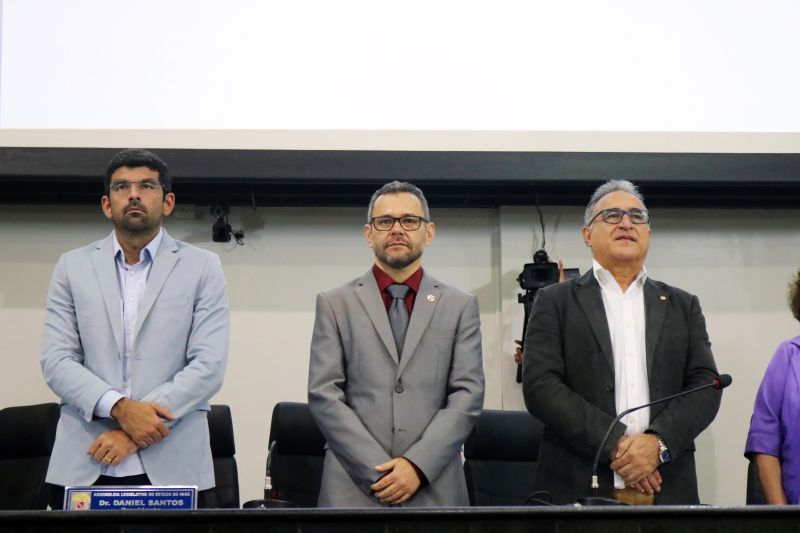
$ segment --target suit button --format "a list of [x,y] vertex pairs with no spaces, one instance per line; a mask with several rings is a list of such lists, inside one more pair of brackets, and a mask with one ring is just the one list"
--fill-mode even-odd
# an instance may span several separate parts
[[609,384],[609,385],[606,386],[605,389],[607,392],[612,392],[614,389],[614,385]]
[[398,393],[402,393],[404,392],[404,388],[401,384],[397,384],[394,388],[395,392]]

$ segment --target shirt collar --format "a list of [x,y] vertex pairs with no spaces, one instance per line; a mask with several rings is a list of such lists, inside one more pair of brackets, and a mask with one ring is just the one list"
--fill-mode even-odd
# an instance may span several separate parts
[[[164,231],[162,226],[157,234],[144,248],[140,253],[139,262],[143,261],[152,261],[156,254],[163,238]],[[124,253],[116,236],[116,231],[111,232],[114,257],[120,259],[124,265],[125,264]]]
[[[612,274],[594,259],[592,261],[592,269],[596,279],[601,286],[606,285],[612,280],[618,287],[618,283]],[[647,278],[647,274],[646,267],[643,265],[641,270],[634,281],[635,284],[643,285]]]
[[[380,291],[384,291],[389,285],[397,283],[387,273],[380,269],[377,265],[373,265],[372,270]],[[404,281],[400,282],[409,286],[415,293],[419,291],[419,287],[423,276],[423,268],[420,267]]]

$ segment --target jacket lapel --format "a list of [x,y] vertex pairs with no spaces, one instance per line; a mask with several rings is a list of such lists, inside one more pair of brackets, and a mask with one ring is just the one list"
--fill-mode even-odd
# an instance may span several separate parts
[[576,283],[575,290],[576,299],[581,307],[599,345],[613,373],[614,369],[613,353],[607,319],[601,293],[600,286],[595,278],[592,269],[580,277]]
[[113,255],[113,247],[111,235],[105,239],[99,242],[92,256],[93,267],[97,278],[118,351],[118,357],[122,357],[123,345],[121,307],[121,298],[119,288],[119,282],[117,278],[115,259]]
[[402,373],[418,346],[424,333],[431,322],[433,314],[440,300],[441,292],[437,281],[423,272],[423,276],[420,285],[419,290],[415,298],[413,310],[411,314],[409,324],[404,341],[403,350],[398,373]]
[[178,247],[176,242],[164,231],[163,237],[156,254],[148,278],[143,299],[138,312],[138,319],[135,332],[136,338],[145,321],[158,295],[162,289],[170,273],[178,260]]
[[387,312],[379,291],[374,275],[371,269],[357,282],[356,290],[356,294],[363,306],[367,315],[375,328],[379,336],[397,366],[399,360],[397,350],[389,321]]
[[644,286],[645,327],[646,359],[648,374],[648,378],[652,383],[652,377],[650,376],[654,355],[664,324],[669,296],[666,292],[661,289],[658,284],[648,278]]

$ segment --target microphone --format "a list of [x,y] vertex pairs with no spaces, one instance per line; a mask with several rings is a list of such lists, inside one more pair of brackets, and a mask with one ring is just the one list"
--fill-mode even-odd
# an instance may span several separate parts
[[268,451],[266,465],[266,469],[264,491],[264,499],[269,500],[273,499],[272,489],[271,472],[272,466],[271,468],[273,454],[275,453],[275,449],[277,445],[277,441],[272,441],[269,446]]
[[726,373],[718,376],[709,383],[692,389],[687,390],[638,406],[625,410],[618,415],[609,426],[599,446],[595,455],[592,467],[592,479],[591,484],[592,496],[579,499],[580,504],[586,506],[609,505],[626,505],[618,501],[598,496],[599,485],[598,478],[598,468],[600,455],[614,427],[623,417],[632,412],[677,398],[710,388],[721,389],[728,387],[732,382],[732,377]]
[[277,441],[272,441],[269,446],[267,455],[266,468],[264,491],[264,499],[251,500],[244,503],[242,507],[246,509],[257,509],[286,508],[295,507],[295,504],[291,501],[280,499],[280,494],[273,490],[271,475],[273,453],[274,455],[277,445]]

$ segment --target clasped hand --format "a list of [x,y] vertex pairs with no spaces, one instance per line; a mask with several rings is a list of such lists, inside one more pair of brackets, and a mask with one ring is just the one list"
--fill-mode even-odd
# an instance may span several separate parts
[[105,465],[116,466],[139,448],[143,448],[155,443],[159,442],[169,435],[169,430],[161,419],[174,420],[172,413],[166,408],[155,402],[143,402],[122,398],[111,408],[111,416],[120,423],[120,428],[102,433],[91,444],[86,453]]
[[660,492],[662,480],[658,468],[660,464],[659,457],[659,445],[655,435],[645,433],[636,435],[624,436],[620,439],[612,453],[611,469],[622,478],[627,486],[649,494]]
[[420,479],[413,465],[406,458],[396,458],[375,467],[375,471],[386,474],[370,487],[376,496],[382,503],[389,504],[397,504],[402,503],[411,498],[421,485]]
[[112,417],[117,420],[121,428],[133,441],[138,447],[143,448],[160,441],[169,435],[169,430],[162,419],[171,420],[176,419],[168,409],[155,402],[142,402],[123,398],[115,404],[111,410]]
[[136,445],[125,432],[120,429],[115,429],[101,434],[96,438],[85,454],[92,456],[92,458],[98,462],[111,466],[116,466],[138,449]]

